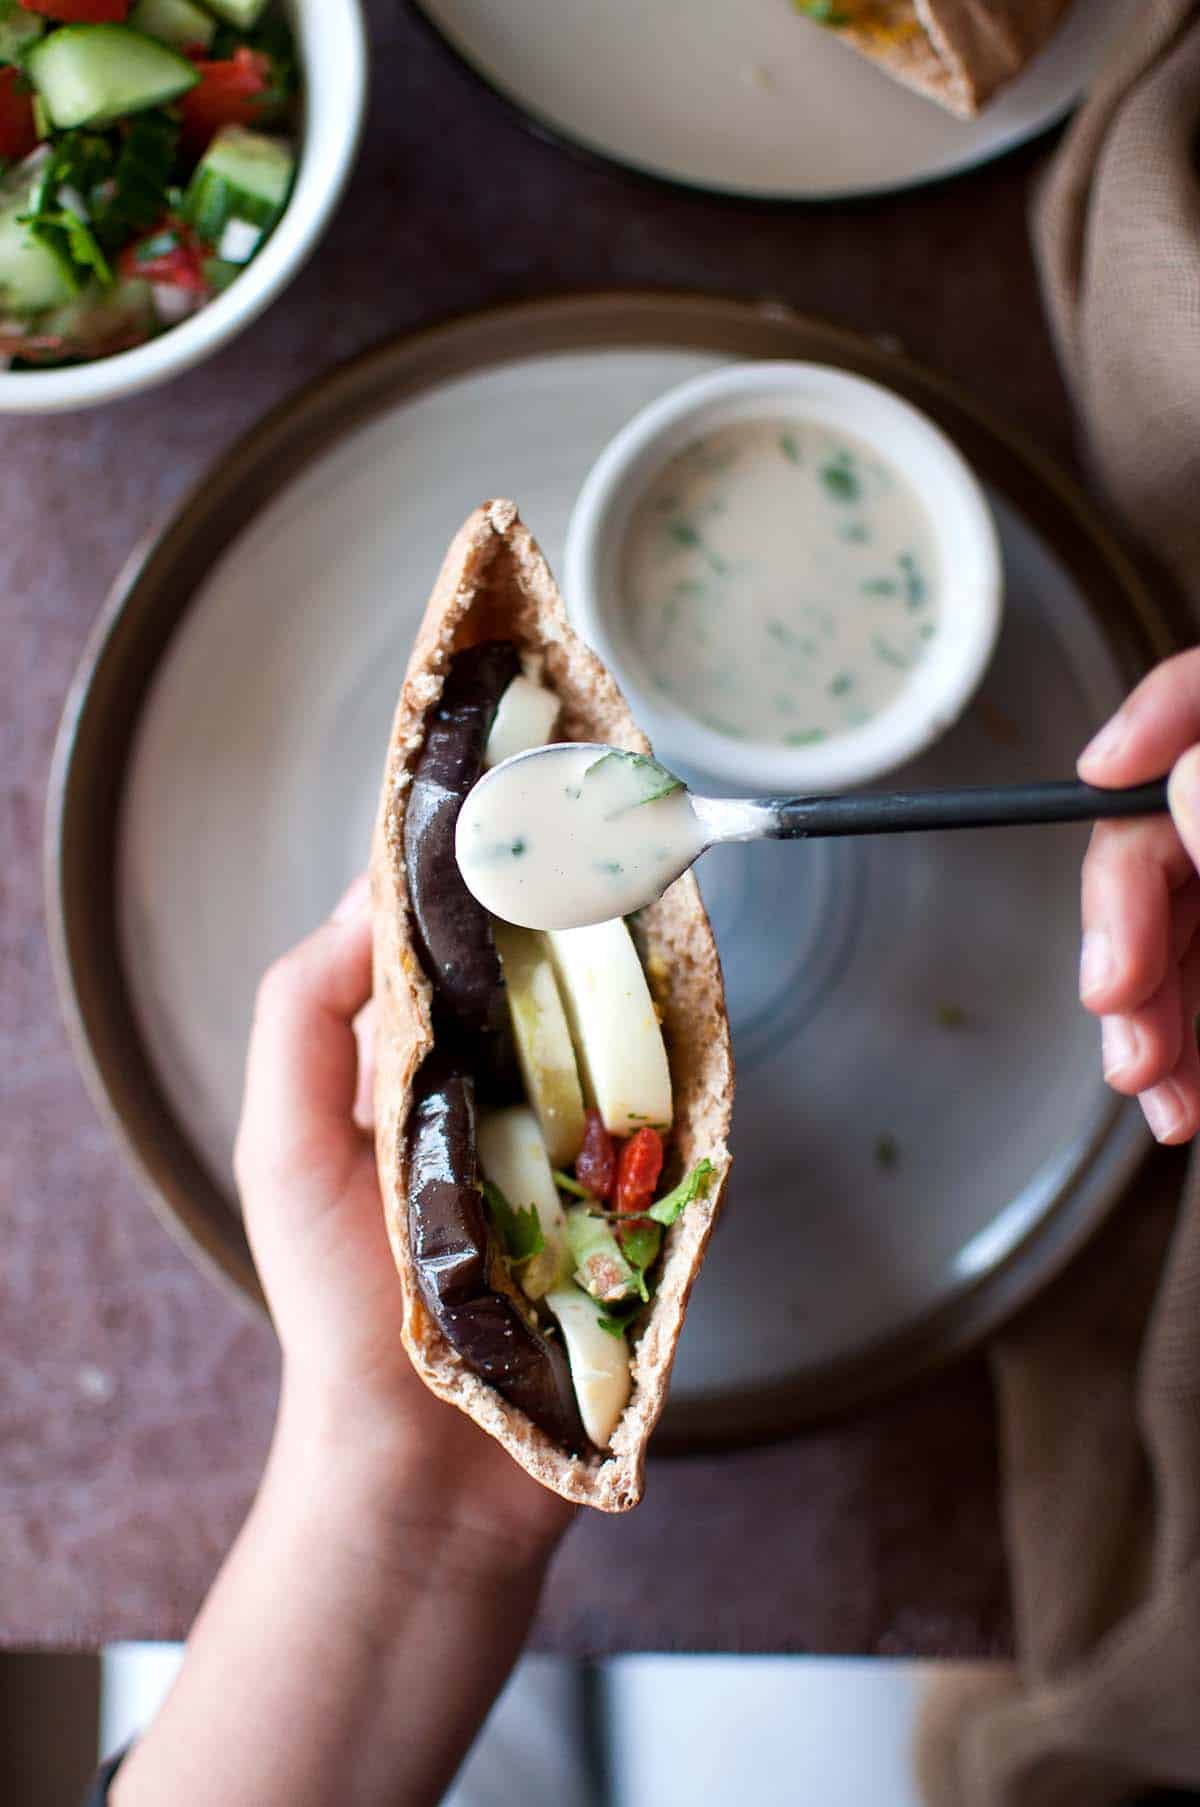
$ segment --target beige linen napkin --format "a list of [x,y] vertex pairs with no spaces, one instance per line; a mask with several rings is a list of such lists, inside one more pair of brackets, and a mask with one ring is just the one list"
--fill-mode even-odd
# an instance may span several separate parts
[[[1200,1156],[1193,1162],[1177,1207],[1178,1168],[1160,1156],[1106,1231],[1043,1298],[997,1341],[991,1353],[1002,1440],[1005,1508],[1019,1657],[1015,1670],[951,1677],[933,1689],[918,1736],[917,1762],[925,1793],[934,1807],[1111,1807],[1160,1785],[1200,1788]],[[1098,478],[1134,534],[1165,564],[1200,615],[1200,0],[1146,0],[1055,158],[1034,212],[1034,239],[1050,318]]]

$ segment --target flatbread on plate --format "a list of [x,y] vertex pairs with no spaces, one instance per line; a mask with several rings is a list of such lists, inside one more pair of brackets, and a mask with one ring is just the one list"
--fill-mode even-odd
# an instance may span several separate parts
[[963,118],[972,118],[998,89],[1018,75],[1049,39],[1071,0],[809,0],[798,8],[880,65],[888,74]]

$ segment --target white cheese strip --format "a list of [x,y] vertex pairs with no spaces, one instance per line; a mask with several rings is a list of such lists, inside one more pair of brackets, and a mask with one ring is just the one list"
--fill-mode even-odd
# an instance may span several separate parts
[[573,1283],[550,1290],[545,1299],[561,1328],[580,1414],[587,1435],[598,1448],[607,1448],[629,1398],[631,1385],[629,1349],[623,1334],[614,1335],[600,1328],[597,1304]]
[[579,1153],[585,1129],[584,1108],[574,1049],[551,960],[543,936],[497,920],[493,921],[493,932],[505,979],[508,1005],[526,1094],[538,1120],[551,1164],[561,1168],[570,1167]]
[[671,1082],[664,1042],[640,959],[623,918],[581,928],[546,933],[586,1092],[612,1135],[625,1136],[646,1124],[665,1131],[673,1117]]
[[509,685],[500,700],[485,747],[483,766],[490,768],[519,753],[544,744],[550,739],[559,710],[558,698],[523,675],[518,675]]

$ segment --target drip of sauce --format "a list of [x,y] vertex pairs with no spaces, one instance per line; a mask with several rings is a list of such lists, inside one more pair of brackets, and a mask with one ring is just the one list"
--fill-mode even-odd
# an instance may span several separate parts
[[704,848],[708,839],[682,783],[650,759],[593,747],[566,744],[512,760],[487,775],[467,796],[458,818],[455,853],[467,888],[495,917],[520,926],[547,930],[578,927],[627,915],[661,892]]
[[812,421],[750,420],[716,429],[681,452],[660,471],[632,515],[623,553],[622,587],[631,638],[654,688],[711,729],[733,738],[800,746],[852,731],[880,713],[897,697],[938,631],[939,585],[934,534],[924,504],[901,472],[865,443]]

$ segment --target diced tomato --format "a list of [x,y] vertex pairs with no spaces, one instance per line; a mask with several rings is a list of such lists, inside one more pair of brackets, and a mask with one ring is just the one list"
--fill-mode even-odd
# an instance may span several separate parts
[[202,56],[194,59],[200,80],[179,101],[184,142],[189,154],[199,155],[219,129],[226,125],[253,126],[261,114],[264,96],[270,88],[271,60],[266,54],[241,46],[230,59],[209,60]]
[[587,1111],[585,1133],[581,1151],[575,1163],[575,1174],[578,1181],[597,1199],[608,1199],[612,1193],[617,1174],[617,1158],[614,1140],[605,1127],[599,1112],[595,1109]]
[[0,158],[22,159],[34,149],[38,141],[34,118],[31,93],[27,83],[16,68],[0,66]]
[[636,1217],[652,1203],[663,1165],[664,1153],[662,1138],[653,1128],[643,1127],[625,1142],[620,1151],[616,1185],[616,1209],[621,1214]]
[[119,270],[126,279],[138,279],[178,287],[189,292],[204,293],[208,287],[204,271],[205,250],[189,227],[168,218],[147,235],[126,247],[119,259]]
[[129,0],[19,0],[24,9],[64,23],[100,23],[125,21],[129,7]]

